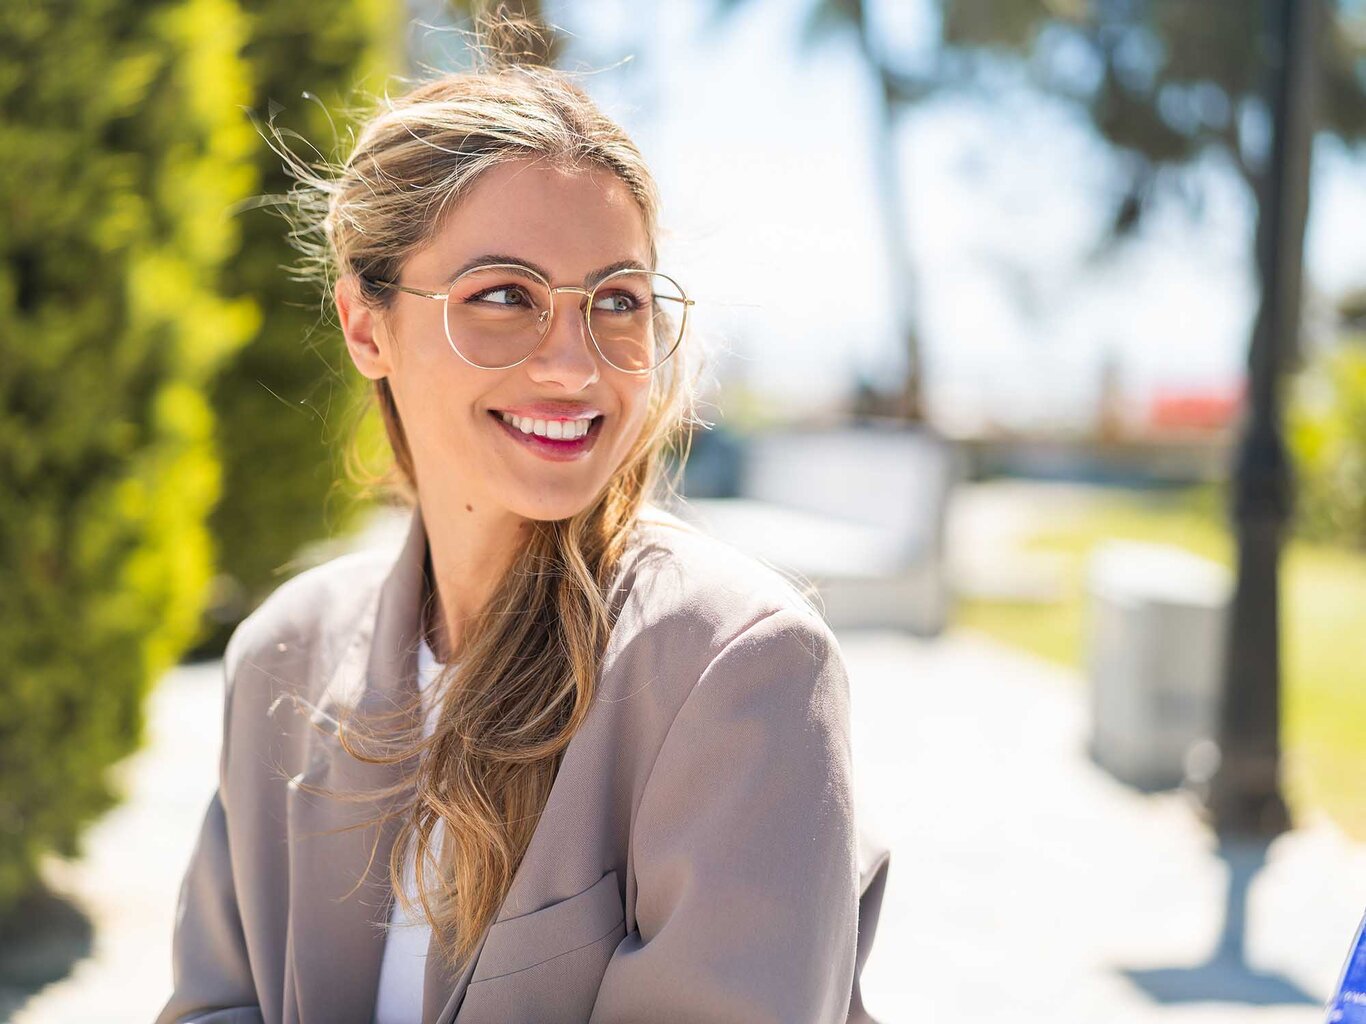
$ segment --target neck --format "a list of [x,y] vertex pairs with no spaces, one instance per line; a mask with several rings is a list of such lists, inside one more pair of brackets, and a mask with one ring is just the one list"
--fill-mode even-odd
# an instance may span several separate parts
[[424,494],[420,498],[427,543],[424,633],[438,661],[445,663],[458,655],[466,624],[482,610],[528,534],[531,522],[500,509],[481,511],[470,503],[443,501],[440,496]]

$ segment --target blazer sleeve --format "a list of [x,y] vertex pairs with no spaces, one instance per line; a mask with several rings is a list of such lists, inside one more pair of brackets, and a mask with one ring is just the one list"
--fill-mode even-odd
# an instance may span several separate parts
[[760,619],[727,644],[705,669],[674,719],[644,788],[632,832],[636,928],[620,942],[605,971],[590,1024],[625,1024],[645,1020],[670,1024],[843,1024],[849,1008],[855,969],[859,888],[857,833],[854,821],[847,674],[834,637],[815,614],[785,608]]
[[229,747],[228,743],[239,628],[228,643],[224,656],[224,720],[218,786],[210,801],[180,889],[172,946],[173,992],[154,1024],[263,1024],[237,904],[224,799]]

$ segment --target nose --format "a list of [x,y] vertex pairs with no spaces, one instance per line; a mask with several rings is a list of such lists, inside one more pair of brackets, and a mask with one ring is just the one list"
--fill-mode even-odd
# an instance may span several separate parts
[[531,378],[542,383],[558,383],[568,392],[580,391],[597,381],[600,375],[596,348],[589,334],[584,309],[588,297],[572,292],[558,294],[550,312],[550,323],[546,334],[525,365]]

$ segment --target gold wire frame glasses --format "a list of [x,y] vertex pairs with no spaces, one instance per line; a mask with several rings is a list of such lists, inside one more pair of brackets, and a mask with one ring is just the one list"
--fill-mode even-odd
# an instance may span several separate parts
[[573,286],[552,287],[540,273],[519,263],[500,263],[477,266],[458,276],[446,291],[429,291],[367,277],[373,284],[443,303],[446,338],[455,354],[474,367],[495,370],[509,369],[527,361],[546,337],[553,317],[554,294],[567,291],[584,297],[578,303],[595,349],[609,365],[628,374],[651,374],[675,352],[684,336],[690,307],[696,304],[672,278],[659,272],[628,268],[610,273],[590,289]]

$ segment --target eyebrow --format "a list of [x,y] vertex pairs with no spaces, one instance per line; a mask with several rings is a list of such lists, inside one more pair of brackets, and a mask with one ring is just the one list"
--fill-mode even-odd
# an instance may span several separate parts
[[[464,264],[447,278],[445,283],[448,288],[461,275],[476,268],[493,264],[514,264],[536,272],[549,282],[552,276],[546,269],[529,260],[504,254],[484,254],[473,258]],[[612,274],[624,269],[647,270],[651,269],[634,258],[628,258],[611,263],[588,274],[584,283],[589,288]]]

